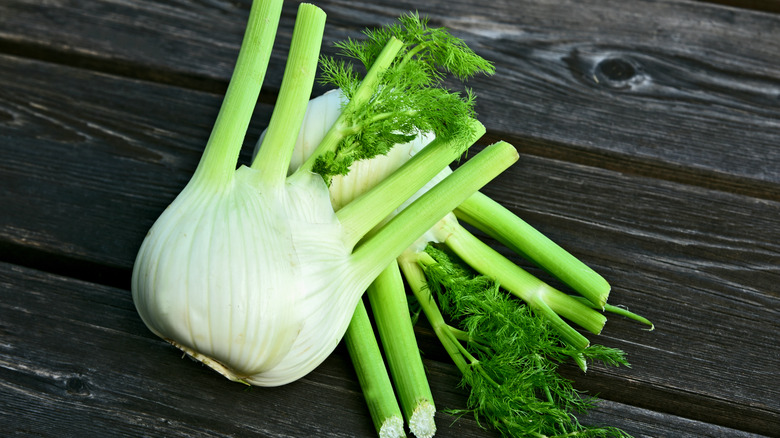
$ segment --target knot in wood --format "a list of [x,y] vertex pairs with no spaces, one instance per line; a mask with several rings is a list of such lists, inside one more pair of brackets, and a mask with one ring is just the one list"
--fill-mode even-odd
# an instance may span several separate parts
[[620,82],[624,82],[629,80],[637,74],[637,70],[629,61],[619,58],[610,58],[602,60],[598,65],[597,69],[604,77],[612,81]]
[[88,386],[84,380],[79,377],[69,377],[65,383],[66,389],[69,394],[80,395],[89,395],[90,393]]
[[626,57],[607,56],[595,63],[592,72],[594,80],[599,85],[618,90],[633,89],[647,82],[647,78],[641,66],[634,59]]

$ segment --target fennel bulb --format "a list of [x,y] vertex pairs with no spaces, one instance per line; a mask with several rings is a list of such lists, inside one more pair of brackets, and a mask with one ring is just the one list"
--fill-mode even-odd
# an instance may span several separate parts
[[134,300],[145,323],[157,334],[231,379],[264,386],[284,384],[300,377],[315,367],[332,351],[348,324],[350,313],[343,310],[354,308],[357,299],[370,282],[370,276],[360,278],[340,234],[340,226],[330,205],[327,188],[320,177],[304,173],[280,188],[266,188],[257,184],[256,170],[242,166],[228,187],[213,190],[196,184],[189,184],[152,227],[139,252],[133,278]]
[[[491,146],[389,222],[377,227],[385,218],[484,134],[484,127],[467,112],[450,117],[446,124],[459,129],[447,138],[439,138],[370,190],[335,214],[324,177],[312,172],[313,161],[288,175],[294,145],[312,89],[326,14],[311,4],[300,5],[277,104],[259,154],[250,167],[235,165],[261,87],[281,9],[281,0],[254,1],[234,73],[209,141],[192,179],[151,228],[139,250],[132,276],[132,298],[143,321],[154,333],[230,379],[253,385],[274,386],[294,381],[314,369],[331,353],[345,332],[360,297],[372,281],[425,230],[517,159],[517,151],[504,141]],[[396,69],[402,77],[384,74],[410,45],[390,35],[350,104],[353,126],[361,109],[367,107],[388,76],[410,89],[425,89],[424,97],[430,98],[429,81],[419,83],[402,78],[405,71],[426,60],[407,57]],[[319,143],[316,165],[339,169],[333,149],[362,131],[342,128],[336,123],[327,144]],[[367,147],[390,143],[388,139],[372,139],[367,135],[360,138]],[[431,114],[415,114],[411,123],[423,124]],[[387,120],[364,111],[388,129]],[[347,154],[354,156],[354,139]]]
[[[214,188],[195,177],[151,228],[140,249],[133,272],[133,298],[141,317],[153,332],[232,380],[265,386],[281,385],[298,379],[316,367],[330,354],[344,334],[358,300],[369,285],[384,268],[444,213],[428,200],[394,223],[389,223],[355,250],[346,241],[344,229],[332,208],[328,188],[319,176],[308,172],[292,174],[282,186],[266,186],[258,172],[248,167],[240,167],[226,186]],[[497,150],[504,165],[516,159],[514,149],[508,145]],[[445,204],[451,209],[470,193],[466,191],[460,196],[454,196]],[[481,185],[488,181],[468,177],[475,184]],[[486,165],[496,156],[485,156]],[[439,191],[431,196],[446,199]],[[472,172],[477,176],[485,170],[476,169]],[[382,203],[381,192],[375,202]]]

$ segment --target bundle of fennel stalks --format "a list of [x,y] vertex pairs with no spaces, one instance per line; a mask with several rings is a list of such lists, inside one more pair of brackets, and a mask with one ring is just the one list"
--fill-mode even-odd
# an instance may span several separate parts
[[[464,80],[476,74],[493,74],[493,66],[443,29],[431,28],[416,14],[404,15],[396,24],[365,32],[365,40],[339,42],[340,58],[319,56],[326,14],[314,5],[300,4],[276,107],[249,166],[235,166],[264,77],[282,9],[282,0],[254,1],[240,52],[224,101],[201,160],[188,184],[154,224],[139,250],[132,277],[132,296],[142,320],[154,333],[231,380],[262,386],[286,385],[312,371],[345,339],[378,434],[382,437],[405,436],[404,418],[415,437],[433,437],[435,405],[415,339],[411,306],[423,313],[471,391],[466,407],[451,412],[469,413],[508,436],[624,436],[617,428],[581,426],[574,415],[592,406],[593,400],[580,394],[555,371],[560,363],[573,359],[584,371],[588,360],[627,366],[622,351],[593,345],[563,318],[597,335],[606,321],[604,312],[615,312],[653,326],[641,317],[606,303],[610,285],[599,275],[478,190],[519,158],[514,147],[504,142],[490,145],[453,171],[448,167],[485,133],[475,115],[473,92],[454,93],[441,87],[448,75]],[[551,287],[508,260],[460,225],[460,220],[485,233],[552,274],[580,295],[569,295]],[[318,66],[321,80],[337,89],[309,102]]]

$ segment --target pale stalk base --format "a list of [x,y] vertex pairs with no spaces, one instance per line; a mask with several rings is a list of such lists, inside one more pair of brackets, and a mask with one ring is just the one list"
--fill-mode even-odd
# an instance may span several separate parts
[[430,438],[434,436],[436,432],[436,427],[434,419],[435,411],[435,406],[430,403],[426,400],[422,400],[417,406],[409,420],[409,427],[411,432],[418,438]]
[[402,417],[393,416],[385,420],[382,425],[379,432],[379,438],[400,438],[405,437],[403,422]]

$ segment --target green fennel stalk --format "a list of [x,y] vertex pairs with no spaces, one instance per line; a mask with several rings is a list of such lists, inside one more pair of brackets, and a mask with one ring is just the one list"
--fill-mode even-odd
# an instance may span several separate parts
[[583,349],[589,346],[589,340],[567,324],[561,317],[565,318],[598,335],[606,321],[606,317],[574,298],[548,285],[512,262],[468,232],[454,220],[443,225],[443,232],[446,236],[443,242],[456,254],[470,266],[484,275],[494,279],[506,289],[523,300],[538,314],[545,316],[567,342],[576,349]]
[[380,438],[397,438],[405,436],[403,425],[403,415],[394,394],[392,383],[388,374],[380,348],[376,340],[371,322],[365,306],[361,299],[358,304],[350,322],[349,328],[345,334],[344,340],[376,430]]
[[345,231],[348,243],[353,246],[370,230],[383,221],[394,211],[396,207],[418,191],[409,184],[410,178],[418,180],[429,180],[438,174],[441,169],[455,160],[463,153],[465,147],[469,146],[478,140],[485,132],[484,126],[476,120],[469,120],[468,125],[470,130],[466,138],[437,138],[403,165],[395,172],[381,181],[368,192],[355,199],[340,209],[336,213]]
[[285,180],[297,135],[302,123],[307,103],[310,99],[317,68],[325,22],[325,13],[320,9],[302,4],[294,27],[290,50],[279,93],[263,143],[251,166],[258,170],[265,184],[282,184]]
[[[362,263],[372,266],[379,264],[385,266],[391,262],[381,263],[388,253],[401,254],[411,243],[406,239],[399,239],[398,236],[421,236],[442,217],[442,211],[447,211],[445,206],[451,206],[450,211],[518,159],[518,153],[511,144],[501,141],[487,147],[460,167],[449,176],[414,201],[367,238],[359,243],[353,251],[353,256]],[[377,197],[374,204],[378,210],[383,204],[381,198]],[[366,194],[371,195],[374,190],[385,188],[380,184]],[[396,172],[402,172],[407,168],[404,166]]]
[[[224,99],[202,157],[192,178],[192,182],[202,179],[213,181],[215,185],[228,183],[233,178],[237,159],[255,106],[264,80],[274,41],[283,4],[282,0],[254,1],[251,7],[246,29],[234,70]],[[324,14],[316,14],[307,20],[325,23]],[[301,9],[312,11],[309,7]]]
[[483,231],[520,255],[546,270],[586,298],[597,308],[603,308],[606,304],[611,287],[604,278],[527,223],[493,200],[478,191],[457,208],[454,212],[459,219]]
[[[427,379],[415,337],[407,300],[405,287],[398,264],[394,261],[372,284],[366,292],[369,300],[390,371],[395,384],[399,400],[411,432],[418,438],[429,438],[435,434],[436,428],[433,416],[435,412],[435,405]],[[354,329],[350,326],[347,333]]]

